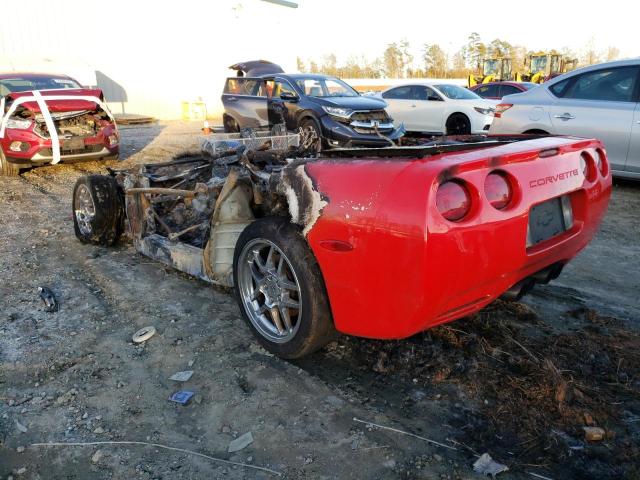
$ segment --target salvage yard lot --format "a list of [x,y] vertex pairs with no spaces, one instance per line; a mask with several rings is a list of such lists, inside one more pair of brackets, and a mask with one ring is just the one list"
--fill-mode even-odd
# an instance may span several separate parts
[[[141,257],[126,241],[111,249],[80,244],[73,235],[70,194],[78,176],[104,172],[103,162],[43,167],[0,182],[0,264],[3,280],[0,289],[0,479],[20,470],[19,478],[277,478],[268,472],[215,462],[188,454],[141,446],[59,447],[28,447],[36,442],[143,441],[177,447],[281,472],[284,478],[478,478],[470,466],[485,451],[511,469],[497,478],[535,478],[529,472],[552,478],[640,478],[640,309],[637,296],[640,286],[640,219],[640,185],[616,182],[608,214],[597,237],[554,283],[537,288],[521,304],[494,303],[479,314],[403,341],[384,342],[344,337],[313,356],[292,363],[281,360],[262,351],[245,325],[232,295]],[[121,130],[123,163],[107,162],[111,166],[158,161],[198,145],[199,124],[167,123]],[[354,417],[418,434],[456,448],[449,449],[353,421]],[[49,286],[61,301],[58,313],[45,313],[36,287]],[[130,342],[133,332],[147,325],[154,325],[159,332],[141,347]],[[197,393],[189,406],[172,405],[166,398],[181,387]],[[251,431],[255,442],[237,453],[226,453],[230,440]],[[582,426],[601,426],[608,434],[602,442],[585,443]],[[176,371],[194,369],[194,375],[184,386],[168,379]]]

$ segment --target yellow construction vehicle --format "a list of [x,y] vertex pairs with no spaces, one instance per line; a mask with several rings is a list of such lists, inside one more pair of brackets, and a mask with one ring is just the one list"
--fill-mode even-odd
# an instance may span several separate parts
[[472,87],[481,83],[488,83],[496,81],[504,81],[512,79],[512,62],[510,58],[502,57],[488,57],[483,59],[482,76],[475,76],[471,73],[468,77],[468,87]]
[[555,51],[549,52],[539,52],[531,54],[525,59],[525,67],[529,71],[523,74],[516,73],[515,78],[516,81],[526,81],[534,83],[541,83],[554,77],[570,71],[577,67],[577,59],[569,57]]

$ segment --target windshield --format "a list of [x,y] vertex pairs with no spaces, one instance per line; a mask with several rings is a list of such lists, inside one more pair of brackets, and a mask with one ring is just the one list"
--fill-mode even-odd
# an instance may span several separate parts
[[324,97],[352,97],[359,96],[358,92],[344,82],[336,78],[297,78],[296,82],[300,89],[308,96],[323,98]]
[[65,89],[76,89],[81,87],[77,82],[69,78],[63,77],[39,76],[20,77],[16,77],[0,79],[0,95],[3,96],[13,92],[20,92],[38,90]]
[[543,56],[533,56],[531,59],[531,72],[534,73],[543,72],[546,70],[547,62],[547,56],[545,55]]
[[484,75],[486,76],[491,75],[495,75],[499,74],[500,66],[500,61],[497,59],[486,59],[484,62]]
[[462,100],[480,99],[481,97],[475,93],[465,88],[455,85],[433,85],[449,99]]

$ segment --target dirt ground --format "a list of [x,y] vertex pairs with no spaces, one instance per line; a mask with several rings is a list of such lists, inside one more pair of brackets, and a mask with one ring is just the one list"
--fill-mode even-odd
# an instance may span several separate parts
[[[128,242],[109,249],[83,245],[74,238],[71,211],[71,191],[78,176],[105,171],[103,162],[43,167],[14,178],[0,178],[0,479],[140,479],[277,478],[298,479],[479,479],[471,465],[484,452],[510,468],[499,479],[568,478],[595,479],[640,478],[640,236],[640,184],[616,182],[609,212],[596,239],[552,284],[537,289],[521,303],[496,302],[478,314],[403,341],[385,342],[344,337],[303,361],[287,362],[267,354],[253,339],[229,293],[183,275],[137,254]],[[198,144],[198,124],[176,123],[121,128],[124,164],[160,160]],[[32,446],[41,442],[98,442],[102,441],[140,441],[186,449],[232,462],[269,469],[273,472],[219,462],[182,452],[141,445]],[[46,313],[36,287],[51,287],[60,301],[59,312]],[[355,418],[407,431],[452,447],[447,448],[359,422]],[[131,334],[146,325],[155,325],[158,334],[142,345],[132,344]],[[187,407],[168,402],[168,396],[183,388],[197,393]],[[230,441],[250,431],[255,441],[236,453],[226,453]],[[583,426],[601,426],[606,432],[603,441],[585,442]],[[183,385],[168,379],[174,372],[191,369],[196,373]]]

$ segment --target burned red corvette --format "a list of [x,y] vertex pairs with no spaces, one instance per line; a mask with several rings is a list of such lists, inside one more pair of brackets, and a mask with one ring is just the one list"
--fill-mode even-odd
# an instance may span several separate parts
[[116,124],[104,101],[101,89],[82,88],[78,82],[70,77],[62,75],[23,73],[0,74],[0,175],[18,175],[21,169],[51,163],[109,158],[117,158],[119,151],[119,140]]
[[76,234],[80,241],[111,245],[126,230],[138,251],[206,281],[233,288],[245,320],[263,346],[280,357],[296,358],[314,351],[332,339],[336,332],[380,339],[402,338],[473,313],[499,297],[518,298],[537,282],[545,283],[558,276],[564,265],[589,243],[607,209],[611,188],[611,177],[605,152],[600,141],[565,137],[454,137],[386,148],[334,149],[316,159],[312,141],[304,135],[278,135],[261,138],[237,134],[205,142],[204,152],[186,154],[163,163],[141,165],[135,169],[79,179],[74,191],[73,206]]

